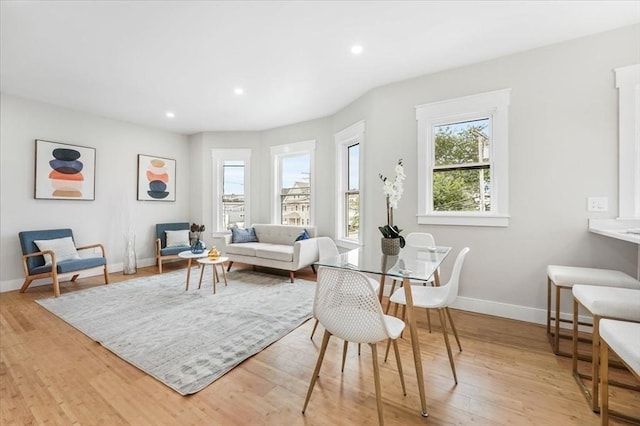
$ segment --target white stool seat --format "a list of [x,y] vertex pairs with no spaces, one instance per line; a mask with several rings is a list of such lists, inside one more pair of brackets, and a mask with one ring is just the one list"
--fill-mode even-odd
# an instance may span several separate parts
[[[573,296],[573,352],[572,367],[573,375],[594,412],[599,412],[598,398],[600,355],[600,323],[605,318],[640,322],[640,289],[621,288],[589,285],[574,285],[572,289]],[[586,376],[578,372],[578,311],[580,304],[593,316],[591,376]],[[591,379],[591,389],[588,389],[583,381],[583,377]]]
[[572,290],[573,296],[593,315],[601,317],[613,318],[631,321],[640,321],[640,291],[636,289],[608,287],[587,285],[575,285]]
[[609,423],[609,416],[615,416],[636,424],[640,423],[640,418],[634,417],[626,413],[616,412],[609,409],[609,384],[616,384],[609,380],[609,354],[610,350],[618,356],[622,361],[624,365],[628,367],[636,378],[640,379],[640,323],[606,319],[600,320],[600,339],[601,343],[600,352],[600,376],[601,426],[607,426]]
[[592,285],[612,287],[633,288],[640,289],[640,281],[621,271],[604,269],[580,267],[552,265],[548,265],[547,270],[547,275],[556,286],[571,287],[576,284],[587,285]]
[[[560,300],[562,290],[570,290],[575,285],[594,285],[598,286],[640,289],[640,281],[623,272],[616,270],[572,266],[552,265],[547,265],[547,334],[550,340],[554,354],[571,357],[571,354],[560,350],[560,338],[566,338],[570,336],[560,334],[560,322],[571,322],[561,316],[560,309],[561,305]],[[555,293],[555,309],[552,310],[552,294]],[[555,289],[554,293],[551,289]]]
[[607,343],[608,345],[636,375],[640,375],[640,323],[607,319],[603,319],[600,323],[600,333],[601,339]]

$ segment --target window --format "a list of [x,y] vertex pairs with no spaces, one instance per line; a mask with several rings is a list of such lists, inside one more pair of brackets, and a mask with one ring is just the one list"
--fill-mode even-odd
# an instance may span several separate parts
[[506,89],[472,96],[418,106],[416,112],[418,127],[418,224],[431,224],[490,226],[508,226],[508,160],[507,151],[508,121],[508,109],[510,90]]
[[213,221],[216,225],[218,232],[225,232],[233,226],[242,227],[250,223],[249,212],[249,184],[251,151],[247,149],[212,149],[214,182],[213,207]]
[[615,69],[616,77],[616,86],[619,92],[619,204],[619,210],[618,215],[620,219],[640,218],[640,65],[633,65]]
[[360,185],[362,169],[362,150],[364,139],[364,122],[360,121],[334,135],[336,146],[336,162],[337,166],[336,195],[336,238],[341,245],[348,246],[356,246],[361,240],[362,219],[361,210],[362,200],[360,190]]
[[272,210],[272,222],[290,225],[308,225],[313,223],[313,187],[314,183],[313,174],[313,162],[315,146],[315,140],[271,147],[274,203]]

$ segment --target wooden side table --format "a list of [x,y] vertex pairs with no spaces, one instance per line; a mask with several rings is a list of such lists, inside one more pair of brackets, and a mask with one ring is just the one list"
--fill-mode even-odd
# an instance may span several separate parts
[[[188,259],[187,271],[186,286],[185,290],[186,292],[189,288],[191,265],[192,259],[196,259],[208,256],[207,255],[207,251],[200,253],[193,253],[189,250],[178,253],[179,258]],[[200,265],[201,269],[202,269],[203,265]]]
[[225,268],[224,263],[230,259],[227,257],[219,257],[215,259],[211,259],[207,257],[197,259],[197,262],[201,264],[201,271],[198,289],[200,290],[204,271],[206,265],[213,265],[213,278],[212,276],[213,284],[213,294],[217,293],[216,292],[216,282],[219,282],[219,276],[217,270],[217,265],[220,265],[224,280],[225,286],[227,286],[227,280]]

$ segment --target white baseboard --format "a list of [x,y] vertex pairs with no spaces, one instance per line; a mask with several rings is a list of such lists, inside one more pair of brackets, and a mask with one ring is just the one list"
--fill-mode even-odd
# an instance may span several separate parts
[[[23,278],[0,281],[0,293],[11,291],[19,290],[24,282],[24,278]],[[102,269],[92,269],[85,272],[80,272],[80,278],[96,276],[102,275]],[[156,262],[156,258],[151,258],[149,259],[137,259],[137,266],[139,267],[153,266]],[[123,262],[118,263],[108,263],[108,269],[109,273],[119,272],[123,271]],[[52,284],[52,279],[40,279],[38,280],[34,280],[29,287],[33,287]],[[72,274],[66,274],[61,280],[61,282],[68,281],[71,275]]]

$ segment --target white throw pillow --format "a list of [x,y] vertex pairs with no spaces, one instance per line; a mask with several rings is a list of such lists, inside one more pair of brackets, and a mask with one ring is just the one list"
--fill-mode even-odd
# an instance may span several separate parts
[[189,230],[182,230],[172,231],[169,230],[165,231],[166,235],[166,247],[186,246],[190,246]]
[[[55,253],[56,261],[59,262],[72,259],[80,259],[78,253],[71,237],[66,237],[62,238],[45,240],[35,240],[34,243],[36,244],[40,251],[50,250]],[[44,254],[45,262],[45,266],[52,265],[52,259],[49,254]]]

